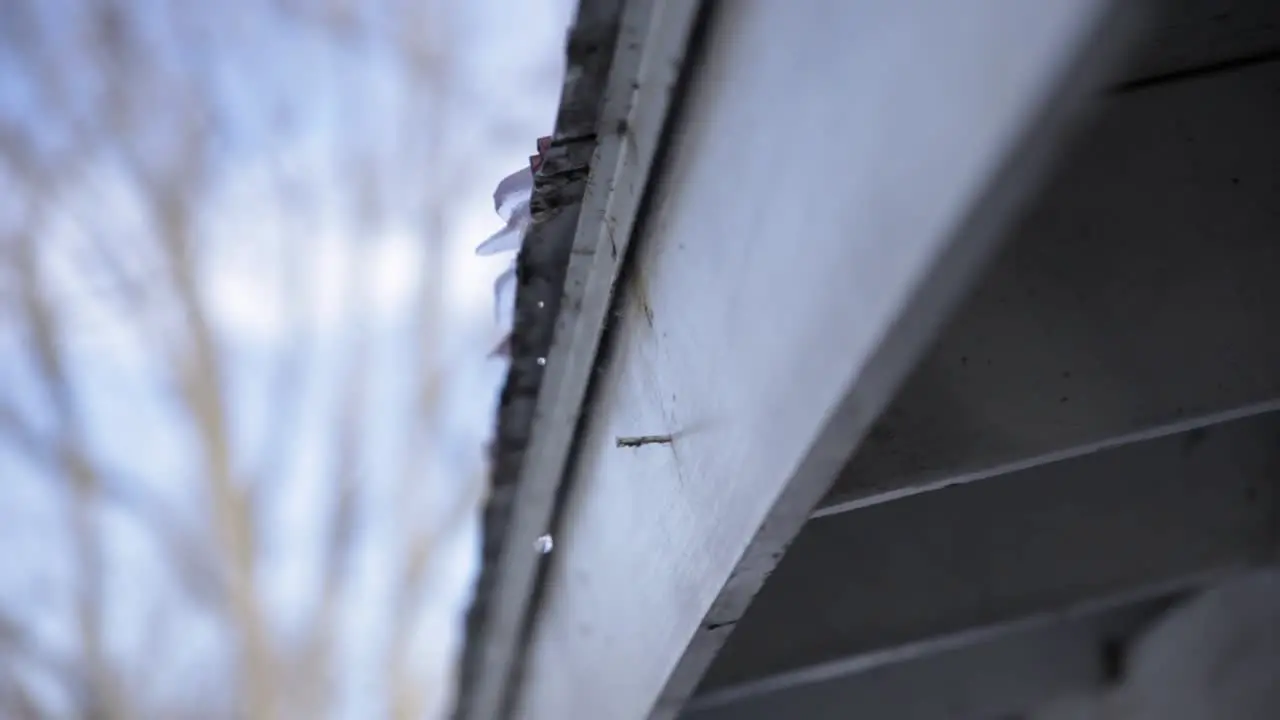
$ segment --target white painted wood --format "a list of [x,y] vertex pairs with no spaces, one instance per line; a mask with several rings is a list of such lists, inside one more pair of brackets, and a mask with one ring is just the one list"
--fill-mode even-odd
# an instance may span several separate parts
[[1037,617],[1048,617],[1125,598],[1146,597],[1196,585],[1272,559],[1280,461],[1280,414],[1272,414],[1146,442],[977,483],[962,485],[809,522],[737,628],[705,679],[706,693],[741,692],[741,688],[776,686],[790,676],[812,678],[855,672],[951,638]]
[[523,646],[523,633],[541,557],[537,550],[537,538],[548,532],[556,500],[609,309],[614,283],[627,251],[633,225],[700,4],[699,0],[661,0],[654,2],[625,2],[620,33],[600,116],[596,148],[576,230],[553,344],[548,354],[532,434],[516,493],[515,507],[500,560],[495,605],[482,649],[483,665],[468,708],[470,720],[485,720],[503,716],[512,685],[517,681],[515,664]]
[[1280,406],[1280,333],[1275,332],[1280,295],[1274,272],[1280,265],[1280,126],[1280,61],[1113,95],[1013,232],[1007,245],[879,420],[817,514],[850,510],[946,485],[977,480],[1150,437]]
[[[1093,41],[1119,31],[1106,0],[1047,0],[1033,4],[996,0],[944,5],[923,0],[866,0],[793,3],[746,0],[719,4],[701,66],[626,290],[627,300],[595,397],[529,652],[516,715],[530,719],[672,717],[725,633],[718,623],[736,621],[785,544],[798,529],[994,242],[1024,182],[1013,182],[1012,169],[1031,171],[1048,154],[1040,133],[1058,130],[1097,75],[1083,71],[1106,58]],[[673,442],[620,449],[617,437],[667,434]]]

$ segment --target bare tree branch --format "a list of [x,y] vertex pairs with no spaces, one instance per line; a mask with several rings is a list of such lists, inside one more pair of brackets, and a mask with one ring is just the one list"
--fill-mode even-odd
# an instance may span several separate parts
[[117,690],[113,673],[103,647],[102,611],[104,590],[100,533],[97,526],[100,484],[96,469],[84,460],[81,425],[74,389],[68,376],[59,343],[58,319],[49,306],[42,282],[42,272],[36,260],[34,245],[29,234],[12,249],[20,278],[23,308],[29,321],[36,363],[58,418],[59,430],[56,452],[60,469],[73,483],[71,518],[82,582],[77,595],[77,619],[88,670],[90,691],[93,704],[101,707],[105,720],[118,720],[127,717],[127,709]]
[[216,533],[228,571],[230,609],[241,641],[244,663],[241,677],[246,693],[246,713],[250,720],[270,720],[279,716],[275,691],[275,662],[256,587],[256,563],[255,518],[247,487],[236,479],[226,415],[222,368],[212,330],[197,290],[188,198],[169,189],[154,188],[154,211],[174,286],[189,329],[189,353],[182,361],[182,394],[202,443],[206,486],[212,502]]
[[18,673],[22,669],[48,677],[62,686],[71,702],[85,716],[89,716],[91,704],[87,681],[80,667],[73,661],[59,656],[37,642],[9,610],[0,607],[0,707],[7,711],[4,717],[41,719],[50,716],[29,690],[24,679]]
[[[0,444],[62,484],[70,497],[80,589],[75,608],[83,658],[58,672],[81,683],[68,686],[83,717],[215,717],[229,708],[173,708],[148,697],[145,681],[105,648],[107,562],[100,523],[105,510],[119,511],[151,533],[173,578],[186,590],[179,613],[210,608],[224,625],[234,651],[228,706],[248,720],[322,716],[336,706],[340,676],[348,667],[338,630],[353,615],[352,592],[364,588],[353,566],[374,492],[365,481],[370,444],[367,422],[374,410],[374,332],[362,326],[373,314],[371,272],[353,265],[344,306],[355,326],[337,383],[338,413],[319,440],[312,438],[306,382],[320,347],[298,321],[288,326],[303,339],[273,347],[266,392],[272,416],[262,449],[242,447],[237,420],[236,339],[225,334],[225,307],[210,305],[210,242],[221,242],[210,222],[210,202],[232,179],[219,142],[218,68],[208,62],[217,33],[181,0],[138,6],[127,0],[66,0],[77,9],[58,38],[36,0],[16,0],[26,29],[0,33],[20,71],[34,78],[29,118],[0,116],[0,170],[12,171],[31,210],[21,242],[0,242],[0,254],[25,341],[57,421],[52,431],[21,403],[0,396]],[[382,31],[409,89],[392,138],[353,139],[370,127],[360,102],[339,102],[331,156],[347,192],[336,198],[352,238],[379,237],[406,209],[423,245],[412,314],[412,412],[403,425],[405,452],[388,463],[399,506],[409,508],[435,478],[424,461],[439,451],[441,393],[451,379],[438,343],[445,330],[445,202],[454,175],[444,164],[454,48],[438,2],[367,4],[343,0],[275,0],[294,27],[349,50]],[[208,516],[190,523],[137,476],[112,467],[89,448],[84,392],[80,346],[69,352],[69,337],[92,329],[80,321],[84,304],[112,303],[138,347],[158,359],[154,383],[176,408],[195,446],[197,478]],[[322,525],[320,604],[304,630],[301,655],[286,650],[268,609],[274,563],[270,505],[297,458],[332,436],[334,463],[321,483],[331,496]],[[420,719],[430,687],[414,666],[413,645],[422,614],[421,599],[445,537],[476,509],[483,483],[470,483],[443,525],[425,526],[420,518],[399,518],[396,552],[403,570],[391,594],[392,638],[386,657],[388,704],[394,717]],[[327,215],[334,198],[321,192],[286,210],[297,218],[286,244],[300,259],[313,251],[306,221]],[[278,279],[289,310],[308,316],[312,280],[302,259],[281,262]],[[279,159],[272,156],[264,207],[280,212],[289,193]],[[70,284],[41,266],[53,254],[71,252],[45,243],[48,238],[74,246]],[[142,203],[143,225],[139,230],[110,216],[110,205],[122,197]],[[0,713],[40,713],[16,690],[0,699]],[[184,46],[174,59],[155,47],[169,42]],[[137,264],[124,253],[145,253],[156,260]],[[5,625],[0,621],[0,655],[6,653]],[[281,124],[269,132],[291,141]],[[169,34],[156,41],[157,25]]]

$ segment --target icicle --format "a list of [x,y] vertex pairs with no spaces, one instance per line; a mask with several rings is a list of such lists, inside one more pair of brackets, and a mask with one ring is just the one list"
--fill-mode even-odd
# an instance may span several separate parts
[[[537,145],[538,153],[530,157],[530,165],[507,176],[498,183],[493,196],[495,212],[506,222],[506,226],[479,244],[476,249],[477,256],[489,256],[504,252],[519,251],[531,222],[530,204],[534,187],[534,176],[541,166],[550,145],[550,137],[538,138]],[[499,275],[494,284],[495,317],[503,333],[503,339],[493,351],[493,355],[510,357],[510,336],[514,320],[514,308],[516,285],[516,262],[514,257],[508,268]]]

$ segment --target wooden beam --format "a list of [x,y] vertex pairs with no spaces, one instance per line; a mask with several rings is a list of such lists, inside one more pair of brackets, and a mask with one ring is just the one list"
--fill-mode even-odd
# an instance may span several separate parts
[[[569,240],[563,287],[547,288],[549,273],[530,264],[517,298],[517,321],[539,329],[555,328],[546,356],[514,357],[508,388],[517,385],[517,394],[536,392],[536,400],[505,405],[502,418],[529,435],[512,484],[495,488],[489,505],[508,509],[503,513],[486,513],[496,524],[485,529],[501,539],[494,557],[486,558],[483,613],[472,621],[460,700],[454,715],[460,720],[490,720],[510,716],[514,689],[521,681],[530,611],[536,603],[544,559],[537,542],[551,529],[580,415],[609,312],[613,292],[679,78],[693,25],[702,3],[697,0],[638,1],[581,2],[570,39],[571,53],[583,56],[567,78],[554,143],[594,146],[585,187],[576,172],[545,199],[535,194],[535,222],[521,255],[547,253]],[[548,221],[539,218],[538,200],[557,207]],[[582,192],[580,206],[570,189]],[[604,33],[616,27],[616,41]],[[550,290],[555,296],[541,299]]]
[[1280,137],[1279,61],[1111,96],[1100,117],[1013,232],[1008,245],[875,426],[816,514],[839,512],[959,482],[969,482],[1142,439],[1280,407],[1280,333],[1275,332],[1280,295],[1274,272],[1280,261]]
[[[1097,88],[1128,30],[1132,1],[1054,0],[1025,4],[988,0],[952,5],[917,0],[793,3],[745,0],[718,4],[706,30],[705,47],[639,238],[605,365],[597,378],[530,643],[516,714],[524,718],[669,718],[679,710],[731,627],[996,243],[1011,213],[1031,190],[1083,101]],[[617,437],[663,436],[672,442],[619,448]]]
[[[827,501],[736,631],[697,704],[748,714],[784,701],[812,707],[842,687],[862,688],[873,681],[864,673],[906,651],[919,655],[980,630],[1088,602],[1191,581],[1267,555],[1273,537],[1275,488],[1267,473],[1280,458],[1226,452],[1193,483],[1223,491],[1222,504],[1200,501],[1175,477],[1181,452],[1200,452],[1199,440],[1259,427],[1262,446],[1280,439],[1280,343],[1273,332],[1280,293],[1271,275],[1280,262],[1280,144],[1272,130],[1280,121],[1280,62],[1271,62],[1114,95],[1099,121],[1018,225],[1015,236],[869,436]],[[911,598],[925,598],[936,621],[977,591],[998,615],[953,614],[951,624],[931,625]],[[907,560],[934,537],[946,571]],[[1084,519],[1072,530],[1044,519],[1063,506]],[[1031,565],[1051,574],[1050,584],[1003,592],[1030,578]],[[1224,538],[1237,544],[1206,565],[1203,550]],[[1009,543],[983,546],[983,526],[1009,534]],[[1224,480],[1248,466],[1262,487]],[[862,617],[878,638],[845,634]],[[777,687],[809,687],[818,679],[828,688],[816,696]],[[984,579],[998,576],[1009,581],[997,594]],[[978,481],[992,484],[983,491],[959,486]],[[1038,599],[1015,609],[1014,597]],[[1195,520],[1164,522],[1180,512]],[[831,642],[824,652],[805,642]],[[935,500],[914,497],[938,489]],[[1272,417],[1231,422],[1266,412]]]

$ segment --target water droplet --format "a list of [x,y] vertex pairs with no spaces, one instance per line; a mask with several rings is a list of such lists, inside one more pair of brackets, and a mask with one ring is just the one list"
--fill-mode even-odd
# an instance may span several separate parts
[[546,364],[546,358],[544,357],[538,357],[536,361],[539,366],[545,366]]
[[543,301],[538,301],[537,303],[537,307],[541,309],[545,307],[545,302]]
[[535,542],[535,547],[538,552],[543,555],[548,554],[552,551],[554,544],[552,536],[549,534],[544,534],[537,538]]

